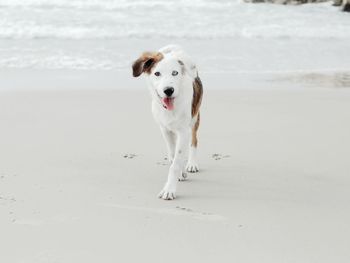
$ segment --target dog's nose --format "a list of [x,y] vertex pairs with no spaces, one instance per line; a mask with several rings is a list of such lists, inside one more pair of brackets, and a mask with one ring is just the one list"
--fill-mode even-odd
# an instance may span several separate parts
[[166,87],[164,91],[164,92],[169,98],[174,92],[174,88],[170,87]]

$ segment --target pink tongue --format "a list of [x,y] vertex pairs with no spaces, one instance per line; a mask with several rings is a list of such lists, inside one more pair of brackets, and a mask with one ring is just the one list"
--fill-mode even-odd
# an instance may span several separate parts
[[173,98],[163,98],[163,102],[167,110],[173,110],[174,106],[173,105]]

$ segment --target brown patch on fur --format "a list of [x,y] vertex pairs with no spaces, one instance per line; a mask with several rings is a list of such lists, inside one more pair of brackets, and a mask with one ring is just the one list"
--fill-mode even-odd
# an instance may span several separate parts
[[158,52],[145,52],[133,63],[132,67],[133,71],[133,76],[136,77],[140,76],[143,72],[144,73],[150,74],[150,73],[152,69],[159,61],[163,59],[163,57],[162,53]]
[[198,141],[197,136],[197,132],[199,127],[200,121],[200,114],[199,109],[201,104],[203,93],[203,88],[202,83],[199,77],[196,77],[193,83],[193,92],[192,107],[191,111],[192,115],[192,118],[197,117],[196,123],[195,124],[192,129],[192,141],[191,145],[194,147],[197,147]]
[[193,83],[193,92],[192,107],[191,111],[192,115],[192,117],[195,117],[199,111],[199,109],[201,104],[203,92],[203,88],[202,83],[199,77],[196,77]]
[[195,124],[192,128],[192,139],[191,146],[192,146],[196,148],[198,144],[197,133],[199,127],[200,121],[200,114],[198,111],[197,119]]

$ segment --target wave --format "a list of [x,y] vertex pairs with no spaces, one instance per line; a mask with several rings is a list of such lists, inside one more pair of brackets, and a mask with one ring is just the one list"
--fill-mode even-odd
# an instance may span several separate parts
[[18,7],[23,8],[41,8],[45,9],[58,8],[66,8],[70,9],[74,8],[79,9],[90,9],[119,10],[146,8],[165,8],[172,9],[177,6],[181,6],[181,8],[204,8],[208,9],[223,8],[227,8],[231,7],[240,3],[240,1],[235,0],[231,1],[227,0],[218,1],[202,0],[186,1],[188,0],[168,1],[165,0],[161,1],[140,1],[136,0],[132,1],[128,0],[28,0],[24,1],[20,0],[0,0],[0,7],[14,8]]
[[247,38],[350,38],[350,21],[347,15],[332,7],[330,3],[317,4],[301,6],[283,6],[267,4],[258,5],[238,3],[240,1],[219,0],[167,1],[94,0],[0,0],[0,39],[109,39],[118,39],[137,38],[142,39],[155,38],[190,39],[209,39],[242,37]]
[[181,32],[170,32],[166,29],[162,30],[143,30],[131,29],[123,31],[115,31],[110,29],[94,27],[59,27],[48,25],[47,26],[13,27],[9,27],[0,31],[0,39],[6,40],[7,39],[15,40],[24,39],[62,39],[81,40],[98,39],[102,40],[135,39],[172,39],[205,40],[216,39],[239,38],[258,38],[265,39],[272,38],[281,39],[296,38],[335,39],[339,39],[350,38],[346,28],[341,27],[335,28],[332,26],[321,28],[310,28],[306,30],[302,28],[299,29],[295,28],[288,30],[278,26],[254,27],[245,27],[238,29],[233,29],[229,31],[225,30],[221,31],[211,30],[204,32],[185,30]]

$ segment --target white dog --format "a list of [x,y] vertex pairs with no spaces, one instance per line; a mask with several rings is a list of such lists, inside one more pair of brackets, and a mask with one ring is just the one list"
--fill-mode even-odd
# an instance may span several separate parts
[[[200,117],[199,110],[201,103],[203,91],[201,82],[195,65],[183,51],[180,47],[172,45],[163,48],[156,52],[145,52],[133,63],[132,68],[134,77],[138,77],[143,73],[145,74],[152,97],[152,112],[155,119],[159,125],[167,147],[168,155],[168,159],[171,163],[166,184],[158,196],[166,200],[173,200],[176,196],[177,180],[183,181],[187,177],[185,169],[189,172],[198,172],[199,169],[196,158],[197,146],[197,132],[200,121]],[[187,167],[184,165],[188,157]]]

